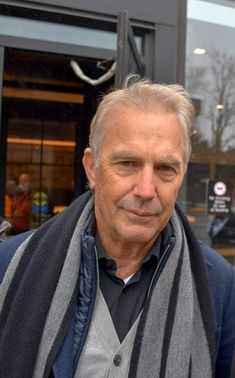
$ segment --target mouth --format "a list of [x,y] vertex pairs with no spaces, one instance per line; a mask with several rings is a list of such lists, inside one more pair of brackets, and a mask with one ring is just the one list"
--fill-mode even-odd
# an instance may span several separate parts
[[146,220],[151,218],[155,216],[157,214],[155,214],[151,212],[146,212],[135,210],[126,209],[127,213],[130,214],[130,215],[140,219],[146,219]]

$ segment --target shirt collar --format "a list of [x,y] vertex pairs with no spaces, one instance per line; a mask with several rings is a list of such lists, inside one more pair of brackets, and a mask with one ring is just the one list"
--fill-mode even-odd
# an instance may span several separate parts
[[[162,240],[161,233],[158,238],[155,241],[153,245],[150,249],[147,254],[144,258],[142,264],[150,260],[151,257],[154,256],[159,260],[160,256],[161,248],[161,238]],[[98,259],[99,260],[103,259],[110,260],[106,255],[100,239],[98,231],[96,231],[95,237],[95,241]]]

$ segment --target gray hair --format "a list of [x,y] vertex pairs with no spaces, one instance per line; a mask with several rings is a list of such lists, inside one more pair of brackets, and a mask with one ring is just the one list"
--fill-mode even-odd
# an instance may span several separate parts
[[185,163],[187,163],[190,157],[191,151],[191,143],[192,129],[195,111],[193,104],[188,94],[181,85],[175,84],[170,85],[162,84],[157,84],[145,79],[129,84],[135,75],[129,75],[125,83],[123,89],[118,89],[104,96],[98,107],[97,111],[91,123],[89,140],[89,144],[95,158],[97,160],[101,143],[105,133],[105,127],[107,116],[114,110],[121,107],[130,108],[145,112],[156,113],[163,110],[167,112],[176,114],[178,121],[182,128],[185,141],[185,153],[184,155]]

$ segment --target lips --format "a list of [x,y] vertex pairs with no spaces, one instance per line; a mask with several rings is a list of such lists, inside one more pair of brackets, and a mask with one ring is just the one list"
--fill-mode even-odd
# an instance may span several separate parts
[[142,218],[151,217],[155,215],[156,215],[156,214],[148,212],[143,212],[136,210],[126,209],[126,211],[135,215],[139,217],[144,217]]

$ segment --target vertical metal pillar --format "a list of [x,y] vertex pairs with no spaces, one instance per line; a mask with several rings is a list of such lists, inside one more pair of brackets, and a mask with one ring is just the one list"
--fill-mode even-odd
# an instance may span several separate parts
[[5,192],[6,170],[6,144],[7,136],[6,125],[3,119],[2,109],[3,89],[3,83],[4,61],[4,47],[0,47],[0,216],[4,216],[5,210]]

